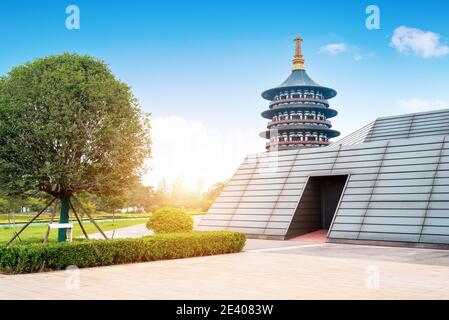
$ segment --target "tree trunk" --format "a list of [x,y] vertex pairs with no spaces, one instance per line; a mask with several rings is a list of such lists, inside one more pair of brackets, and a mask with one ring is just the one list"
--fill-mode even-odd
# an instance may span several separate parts
[[[63,196],[60,201],[61,201],[60,216],[59,223],[68,223],[69,221],[69,202],[70,196]],[[67,241],[67,229],[65,228],[60,228],[62,229],[58,229],[58,242],[63,242]]]

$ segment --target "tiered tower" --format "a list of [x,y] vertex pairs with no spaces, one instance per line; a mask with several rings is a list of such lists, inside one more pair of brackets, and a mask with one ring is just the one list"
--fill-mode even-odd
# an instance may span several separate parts
[[292,73],[282,84],[277,87],[267,90],[262,93],[263,98],[270,101],[269,110],[262,112],[262,117],[271,120],[268,124],[267,130],[261,133],[260,136],[269,140],[266,145],[267,150],[296,149],[306,147],[313,147],[326,146],[330,143],[329,139],[339,136],[339,132],[331,129],[332,125],[328,119],[337,116],[337,111],[329,107],[328,99],[335,97],[337,93],[334,89],[321,86],[313,81],[308,75],[304,68],[304,60],[301,51],[301,44],[302,40],[299,36],[294,39],[296,43],[296,48],[293,63]]

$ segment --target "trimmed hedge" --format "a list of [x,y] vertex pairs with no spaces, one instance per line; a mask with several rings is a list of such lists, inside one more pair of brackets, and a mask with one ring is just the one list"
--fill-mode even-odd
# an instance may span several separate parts
[[155,234],[162,233],[189,232],[193,230],[193,220],[191,216],[182,210],[178,208],[172,207],[163,207],[153,212],[150,217],[146,225],[148,230],[153,230]]
[[141,238],[133,239],[99,240],[88,240],[60,243],[18,245],[4,246],[0,247],[0,271],[7,273],[26,273],[53,270],[60,270],[72,265],[80,268],[139,262],[213,255],[240,252],[245,244],[245,235],[237,232],[190,232],[188,233],[164,234]]

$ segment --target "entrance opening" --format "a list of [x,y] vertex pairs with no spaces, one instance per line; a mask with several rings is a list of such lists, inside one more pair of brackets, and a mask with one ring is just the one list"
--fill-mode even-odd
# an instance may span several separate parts
[[[348,177],[348,175],[335,175],[331,176],[317,176],[309,178],[302,195],[286,236],[287,239],[304,235],[319,230],[328,230],[330,227]],[[326,235],[325,231],[320,234]]]

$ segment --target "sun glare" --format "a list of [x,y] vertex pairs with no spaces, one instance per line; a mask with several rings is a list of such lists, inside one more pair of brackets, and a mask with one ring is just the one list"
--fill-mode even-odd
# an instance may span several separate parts
[[[148,162],[151,168],[144,178],[144,183],[156,187],[163,178],[169,185],[181,176],[187,189],[194,190],[198,188],[199,181],[202,181],[202,190],[206,189],[213,184],[230,178],[237,167],[248,153],[263,151],[263,140],[258,137],[257,132],[245,129],[220,131],[206,127],[200,122],[187,120],[177,116],[159,117],[154,119],[152,133],[154,143],[153,148],[153,158]],[[179,139],[179,132],[183,132],[182,139]]]

